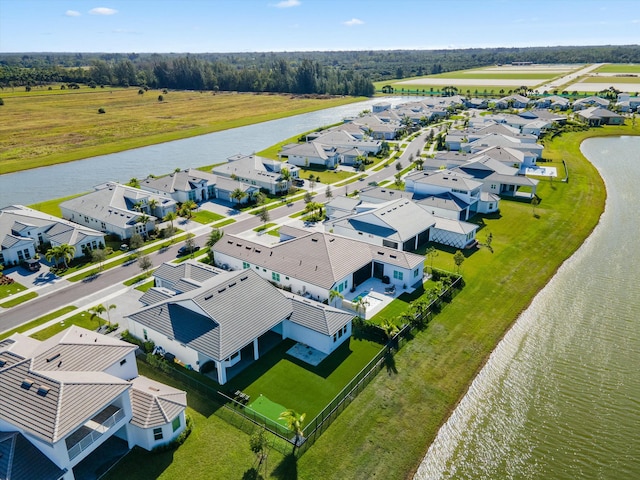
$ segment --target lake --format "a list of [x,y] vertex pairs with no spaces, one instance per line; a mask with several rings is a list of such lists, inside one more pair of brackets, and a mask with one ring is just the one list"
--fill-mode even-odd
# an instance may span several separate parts
[[446,424],[442,427],[419,468],[414,479],[625,479],[640,478],[640,251],[637,244],[640,232],[637,210],[640,200],[640,137],[590,138],[581,145],[584,155],[597,167],[605,181],[608,195],[605,211],[598,226],[579,250],[562,267],[517,321],[495,350]]

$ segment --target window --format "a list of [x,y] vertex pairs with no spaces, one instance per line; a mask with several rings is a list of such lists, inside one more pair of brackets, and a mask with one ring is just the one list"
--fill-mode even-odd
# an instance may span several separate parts
[[398,271],[394,270],[393,274],[393,278],[399,280],[403,280],[403,272]]
[[337,334],[334,334],[333,337],[333,342],[336,342],[337,340]]
[[341,293],[343,291],[344,287],[342,283],[338,285],[338,292]]
[[415,269],[413,273],[414,278],[418,276],[419,274],[419,269]]
[[250,268],[250,264],[248,262],[244,262],[243,260],[243,268],[245,269]]
[[172,426],[173,432],[177,432],[175,431],[180,428],[181,424],[180,416],[178,415],[172,422]]
[[280,281],[280,274],[275,272],[272,272],[272,280],[278,282]]
[[154,428],[153,431],[154,439],[155,441],[162,440],[163,438],[163,433],[162,428],[158,427],[160,428]]
[[148,337],[147,330],[145,329],[143,329],[143,334],[145,342],[147,339],[148,341]]
[[120,361],[120,365],[122,366],[127,363],[127,359],[126,358]]

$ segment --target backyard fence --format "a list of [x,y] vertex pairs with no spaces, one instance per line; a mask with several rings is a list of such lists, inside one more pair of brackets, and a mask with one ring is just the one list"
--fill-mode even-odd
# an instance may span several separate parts
[[[463,287],[462,276],[457,276],[449,287],[442,292],[423,311],[415,316],[414,320],[404,325],[365,366],[354,377],[315,418],[304,427],[302,439],[298,440],[296,453],[298,457],[310,448],[320,436],[371,381],[382,368],[395,369],[393,355],[412,338],[415,330],[421,325],[426,325],[441,308],[443,303],[451,301]],[[272,434],[268,440],[268,446],[286,455],[290,453],[296,445],[294,434],[281,424],[248,407],[239,401],[209,385],[194,378],[190,375],[175,368],[170,367],[165,373],[213,401],[218,407],[215,414],[237,428],[250,435],[256,432],[256,428],[263,428]],[[141,359],[146,362],[144,354]]]

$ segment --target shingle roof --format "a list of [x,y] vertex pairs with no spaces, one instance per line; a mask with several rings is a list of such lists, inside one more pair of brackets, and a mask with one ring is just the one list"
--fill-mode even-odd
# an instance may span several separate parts
[[374,260],[410,269],[424,261],[424,257],[390,248],[376,246],[355,240],[325,233],[315,232],[302,237],[291,239],[269,247],[228,234],[214,246],[214,253],[222,253],[297,279],[310,284],[329,289],[338,281]]
[[291,304],[281,292],[255,273],[249,270],[223,273],[210,280],[201,288],[145,308],[128,316],[134,321],[147,326],[216,360],[223,360],[278,324],[291,313]]
[[132,387],[130,391],[133,415],[131,421],[132,424],[141,428],[152,428],[167,424],[180,414],[187,407],[186,393],[182,391],[155,381],[143,376],[138,376],[131,381]]
[[58,480],[64,475],[65,471],[61,469],[56,465],[30,442],[20,432],[0,432],[0,479],[5,480]]

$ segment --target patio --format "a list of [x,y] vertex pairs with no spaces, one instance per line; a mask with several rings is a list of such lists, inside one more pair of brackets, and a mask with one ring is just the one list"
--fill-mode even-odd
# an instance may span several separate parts
[[412,286],[405,289],[396,287],[392,294],[389,290],[393,285],[383,283],[380,279],[374,278],[370,278],[363,283],[356,287],[354,292],[345,292],[342,304],[342,308],[347,310],[356,312],[355,305],[359,297],[364,297],[365,304],[365,308],[364,312],[360,312],[365,319],[369,319],[403,293],[411,293],[416,289]]

